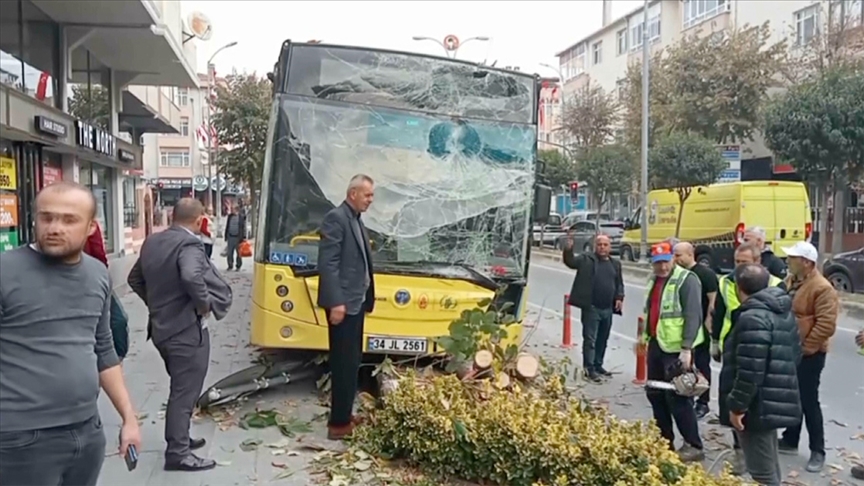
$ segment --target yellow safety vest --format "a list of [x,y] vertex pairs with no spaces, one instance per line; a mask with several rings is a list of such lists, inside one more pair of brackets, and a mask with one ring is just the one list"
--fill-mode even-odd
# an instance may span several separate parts
[[[724,342],[732,327],[731,316],[732,312],[741,305],[737,293],[737,285],[729,277],[731,274],[722,277],[719,282],[720,292],[724,300],[726,310],[723,321],[719,341],[719,348],[722,352]],[[770,274],[769,279],[769,286],[778,286],[784,281]]]
[[[687,276],[694,273],[677,265],[674,265],[672,273],[668,279],[661,295],[660,310],[656,331],[656,335],[659,346],[665,353],[676,353],[681,352],[685,322],[680,296],[680,288]],[[649,331],[650,325],[647,320],[650,308],[650,302],[656,278],[652,275],[649,279],[644,310],[645,324],[643,339],[646,343],[650,338]],[[695,347],[705,341],[704,330],[700,324],[697,336],[691,347]]]

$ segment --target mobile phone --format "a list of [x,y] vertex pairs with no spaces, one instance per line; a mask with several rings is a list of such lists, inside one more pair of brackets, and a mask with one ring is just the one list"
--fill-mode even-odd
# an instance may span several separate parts
[[127,466],[128,471],[133,471],[137,466],[138,460],[138,456],[137,451],[134,445],[128,445],[127,452],[124,458]]

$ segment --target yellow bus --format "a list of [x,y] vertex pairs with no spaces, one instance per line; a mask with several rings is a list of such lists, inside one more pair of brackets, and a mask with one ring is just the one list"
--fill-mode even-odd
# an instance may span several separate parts
[[426,355],[436,353],[436,338],[448,334],[448,326],[463,311],[497,295],[496,306],[508,301],[518,323],[509,339],[518,339],[525,311],[532,220],[548,213],[549,190],[535,185],[539,81],[538,77],[446,58],[374,49],[285,41],[271,78],[274,93],[256,239],[251,314],[251,344],[264,348],[324,351],[329,347],[325,311],[316,305],[318,286],[318,229],[325,214],[343,201],[350,178],[360,172],[375,179],[375,201],[363,217],[370,234],[376,293],[375,311],[365,319],[364,351],[378,354]]

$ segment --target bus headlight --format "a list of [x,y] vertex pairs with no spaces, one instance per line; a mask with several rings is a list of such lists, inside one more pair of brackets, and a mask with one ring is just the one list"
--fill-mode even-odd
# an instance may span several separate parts
[[293,334],[293,329],[292,331],[291,327],[285,326],[280,329],[280,334],[282,338],[286,339],[290,338]]
[[281,306],[281,310],[284,312],[289,313],[293,310],[293,304],[294,303],[289,300],[287,300],[282,302]]
[[287,287],[283,285],[280,285],[276,287],[276,292],[279,297],[284,297],[288,295],[289,291],[288,287]]

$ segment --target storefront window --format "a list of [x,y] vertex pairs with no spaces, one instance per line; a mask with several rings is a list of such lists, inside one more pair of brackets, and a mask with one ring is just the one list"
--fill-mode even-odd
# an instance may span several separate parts
[[59,66],[58,43],[58,25],[28,0],[0,1],[0,13],[3,34],[0,39],[0,80],[5,84],[11,85],[46,104],[55,105],[55,95],[57,88],[55,74]]
[[18,232],[19,220],[17,189],[17,163],[14,157],[14,152],[12,144],[5,140],[0,140],[0,252],[9,251],[19,245],[19,236]]
[[80,183],[87,186],[93,193],[96,198],[97,204],[97,214],[96,219],[100,226],[105,242],[106,252],[111,253],[115,252],[113,207],[112,203],[113,193],[113,169],[82,161],[79,173],[79,179]]
[[63,177],[62,162],[61,155],[44,149],[43,147],[42,156],[42,168],[40,182],[40,188],[62,181]]

